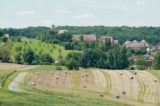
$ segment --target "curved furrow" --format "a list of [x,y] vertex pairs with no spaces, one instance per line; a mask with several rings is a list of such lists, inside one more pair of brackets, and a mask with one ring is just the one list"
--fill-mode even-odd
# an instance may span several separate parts
[[148,82],[150,85],[151,93],[150,91],[151,95],[150,93],[151,97],[151,99],[153,103],[159,103],[160,97],[159,90],[159,86],[160,86],[158,82],[157,81],[157,80],[154,76],[147,72],[144,72],[145,79],[146,78],[147,78],[149,82]]
[[112,85],[110,75],[109,76],[108,71],[103,71],[104,77],[105,75],[106,82],[106,86],[104,92],[104,94],[110,94],[111,88],[112,90]]
[[119,75],[120,74],[115,71],[108,71],[108,75],[109,74],[111,78],[112,88],[110,94],[111,95],[116,97],[117,96],[122,96],[123,87],[122,80],[121,76]]

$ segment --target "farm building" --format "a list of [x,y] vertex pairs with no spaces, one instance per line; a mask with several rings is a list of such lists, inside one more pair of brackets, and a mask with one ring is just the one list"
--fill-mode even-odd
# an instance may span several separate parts
[[72,38],[73,41],[80,41],[81,39],[82,36],[83,38],[83,40],[86,41],[96,41],[97,39],[96,35],[92,34],[81,35],[77,34],[78,35],[73,35]]
[[80,36],[82,35],[73,35],[72,38],[73,41],[80,41]]
[[147,42],[143,40],[141,42],[135,41],[137,40],[132,41],[128,41],[128,39],[125,43],[126,47],[131,48],[144,48],[148,47],[148,43]]
[[4,37],[9,38],[10,37],[9,34],[4,34]]
[[68,32],[68,30],[60,30],[59,29],[58,34],[62,34],[66,32]]
[[99,41],[106,42],[104,41],[108,41],[113,42],[114,41],[112,37],[110,36],[101,36],[99,39]]
[[83,40],[86,41],[96,41],[97,39],[96,35],[92,34],[88,34],[90,35],[83,35]]
[[148,41],[143,40],[139,42],[135,40],[133,41],[128,41],[128,40],[124,43],[127,48],[133,48],[146,49],[147,51],[148,52],[156,50],[155,49],[155,47],[147,42]]
[[111,43],[118,44],[118,40],[114,40],[111,36],[101,36],[99,39],[99,41],[105,42],[106,41],[110,41]]

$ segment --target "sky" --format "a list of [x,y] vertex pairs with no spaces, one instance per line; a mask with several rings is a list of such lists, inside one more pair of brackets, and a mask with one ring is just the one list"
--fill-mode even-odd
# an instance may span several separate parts
[[48,26],[48,27],[54,24],[57,26],[69,25],[72,26],[96,26],[100,25],[109,26],[160,26],[160,0],[0,0],[0,27],[3,28],[7,28],[11,27],[16,28],[22,28],[30,26]]

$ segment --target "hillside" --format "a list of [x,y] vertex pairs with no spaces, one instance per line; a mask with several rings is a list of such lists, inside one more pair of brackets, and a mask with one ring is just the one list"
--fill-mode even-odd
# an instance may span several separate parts
[[[11,49],[12,47],[11,52],[12,50],[12,55],[13,57],[16,53],[17,52],[22,51],[28,48],[30,48],[38,54],[40,54],[49,53],[56,61],[60,55],[61,56],[65,57],[68,53],[73,52],[72,50],[65,50],[64,47],[57,44],[41,42],[41,41],[33,39],[22,38],[22,42],[11,42],[12,45]],[[76,52],[75,50],[74,52]]]
[[[53,92],[41,91],[38,90],[31,93],[15,92],[7,90],[10,83],[18,74],[19,73],[24,71],[19,71],[19,68],[18,67],[17,69],[16,73],[14,70],[9,70],[9,68],[5,69],[3,68],[2,70],[2,65],[4,64],[0,64],[1,65],[0,69],[0,105],[3,106],[21,106],[19,105],[28,106],[67,106],[72,106],[70,105],[79,106],[85,106],[83,105],[92,106],[100,106],[104,105],[115,106],[129,106],[120,103],[102,99],[94,97],[73,95],[71,94],[57,93]],[[54,66],[41,66],[31,70],[30,71],[32,72],[40,70],[49,70],[53,72],[55,71]],[[13,66],[17,66],[17,65],[15,64],[5,64],[9,66],[7,67]],[[23,83],[20,83],[20,85],[24,87],[24,84],[26,88],[28,86]],[[19,65],[18,66],[19,67],[21,67],[21,65]],[[3,84],[3,86],[1,86],[2,82]],[[28,67],[30,67],[29,65]],[[28,71],[25,72],[28,72],[29,70]],[[5,77],[2,77],[3,76]]]

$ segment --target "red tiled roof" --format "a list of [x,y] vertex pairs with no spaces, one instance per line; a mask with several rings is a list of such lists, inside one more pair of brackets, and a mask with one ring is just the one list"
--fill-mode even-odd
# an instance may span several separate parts
[[96,41],[97,39],[95,35],[85,35],[83,36],[84,40],[85,41]]
[[79,41],[80,41],[80,35],[73,35],[72,40]]
[[105,41],[108,40],[112,42],[113,42],[113,38],[110,36],[102,36],[98,39],[101,41]]
[[132,41],[126,41],[125,43],[126,47],[137,48],[143,48],[148,47],[148,43],[145,41],[143,41],[139,42],[135,40],[136,41],[130,42]]

